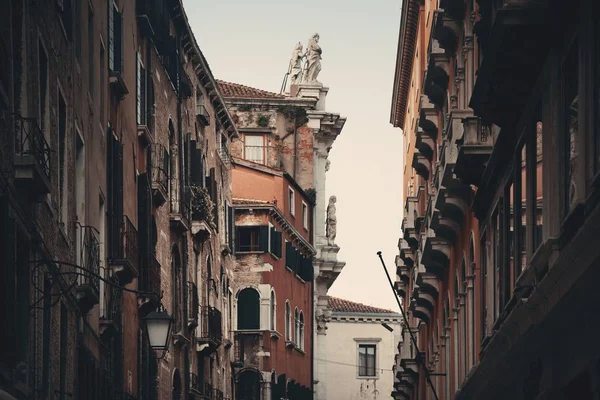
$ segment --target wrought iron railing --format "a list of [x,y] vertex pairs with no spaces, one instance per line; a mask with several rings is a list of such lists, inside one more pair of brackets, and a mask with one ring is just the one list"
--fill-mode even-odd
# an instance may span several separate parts
[[170,212],[181,217],[182,221],[189,226],[191,219],[191,189],[188,187],[184,187],[180,196],[175,193],[170,196]]
[[118,245],[113,249],[113,253],[110,258],[114,261],[120,262],[124,261],[128,262],[134,271],[135,275],[137,275],[139,250],[138,245],[138,232],[137,230],[131,221],[127,216],[123,216],[121,221],[120,230],[120,236]]
[[212,400],[213,390],[213,385],[208,382],[203,382],[203,391],[201,392],[205,399],[210,399]]
[[215,400],[222,400],[224,399],[224,395],[222,391],[218,389],[214,388],[213,390],[213,394],[212,399]]
[[77,349],[78,356],[77,370],[76,389],[76,398],[83,399],[114,400],[116,395],[114,387],[114,383],[108,370],[102,366],[98,360],[94,356],[92,352],[83,344],[83,340],[79,339]]
[[218,149],[219,156],[223,163],[228,167],[231,163],[232,159],[228,148],[225,144],[221,144]]
[[199,313],[199,303],[198,292],[196,284],[192,282],[188,282],[188,320],[190,324],[197,324]]
[[99,291],[99,278],[101,262],[100,257],[100,244],[96,236],[97,230],[90,226],[80,226],[79,238],[80,242],[79,251],[79,259],[82,269],[83,267],[80,284],[89,285],[97,292]]
[[48,180],[50,180],[50,147],[46,139],[35,118],[28,118],[17,116],[15,118],[15,130],[16,134],[15,147],[15,154],[18,156],[28,156],[33,158],[39,165]]
[[168,186],[169,178],[168,174],[170,159],[169,154],[167,150],[163,145],[157,143],[153,145],[152,152],[152,187],[158,187],[168,194]]
[[218,309],[208,306],[201,306],[201,314],[199,324],[199,339],[209,340],[218,345],[222,343],[222,314]]

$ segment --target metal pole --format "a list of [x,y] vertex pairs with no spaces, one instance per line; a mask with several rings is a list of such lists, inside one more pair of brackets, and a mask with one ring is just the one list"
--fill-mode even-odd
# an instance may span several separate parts
[[[414,347],[417,353],[416,359],[417,363],[422,365],[425,372],[425,376],[428,384],[430,386],[436,400],[439,400],[439,398],[431,380],[428,368],[424,364],[416,340],[412,331],[408,325],[408,327],[410,337]],[[382,252],[378,250],[377,254],[379,257],[391,288],[394,294],[394,298],[395,298],[402,314],[404,321],[408,324],[408,320],[401,303],[397,295],[392,281],[382,256]]]

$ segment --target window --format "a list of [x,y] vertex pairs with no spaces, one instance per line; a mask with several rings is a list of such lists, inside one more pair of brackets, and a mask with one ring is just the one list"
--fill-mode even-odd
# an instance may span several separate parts
[[273,290],[271,291],[270,308],[270,330],[275,331],[276,327],[276,300],[275,291]]
[[543,153],[542,149],[543,129],[542,122],[536,119],[535,128],[535,147],[531,146],[533,151],[535,151],[535,157],[531,158],[535,161],[535,170],[532,175],[533,198],[530,200],[533,205],[535,220],[534,243],[534,251],[540,246],[543,240],[543,175]]
[[304,350],[304,315],[302,311],[300,312],[299,323],[300,327],[299,332],[300,333],[299,336],[298,344],[300,349],[303,350]]
[[268,252],[268,238],[269,228],[266,226],[241,226],[237,227],[236,252]]
[[48,59],[47,54],[41,42],[39,42],[39,78],[38,76],[39,82],[39,125],[47,140],[49,139],[48,120],[49,115],[48,104],[49,104],[48,97],[49,90],[48,85]]
[[307,205],[303,200],[302,205],[302,215],[303,225],[304,229],[308,229],[308,209]]
[[300,337],[300,330],[299,317],[299,313],[297,308],[295,308],[294,315],[294,327],[295,325],[294,336],[295,342],[297,345]]
[[79,64],[82,60],[82,44],[83,36],[81,26],[81,20],[82,14],[81,5],[82,7],[81,1],[74,1],[74,16],[75,14],[74,23],[74,34],[75,56]]
[[564,178],[562,191],[563,195],[563,217],[566,217],[574,208],[578,199],[578,191],[583,189],[577,187],[578,156],[580,152],[578,148],[578,75],[579,71],[578,54],[578,43],[576,39],[572,44],[566,57],[562,67],[563,91],[563,126],[562,130],[563,142],[563,166]]
[[91,5],[88,5],[88,88],[89,92],[93,100],[94,92],[94,84],[95,79],[94,70],[96,66],[94,59],[94,14]]
[[288,187],[288,203],[290,214],[293,216],[295,216],[295,192],[292,188]]
[[141,55],[138,51],[137,56],[137,63],[136,76],[137,80],[136,87],[136,101],[137,109],[136,107],[137,123],[139,125],[146,125],[146,118],[147,114],[146,105],[146,71],[143,65]]
[[366,344],[359,344],[359,356],[358,373],[359,377],[376,377],[376,345]]
[[123,20],[122,15],[119,11],[117,5],[113,2],[109,2],[109,13],[108,30],[109,68],[111,72],[122,72],[123,58]]
[[244,158],[249,161],[261,164],[265,164],[265,156],[264,135],[244,135]]
[[237,302],[237,330],[256,330],[260,329],[260,300],[258,291],[252,288],[245,288],[239,292]]
[[291,310],[289,301],[286,301],[285,310],[285,316],[286,324],[285,335],[286,341],[290,341],[292,340],[291,325]]
[[59,150],[58,154],[59,184],[58,202],[59,212],[59,222],[65,225],[67,216],[67,198],[66,194],[67,184],[66,179],[67,137],[66,133],[67,127],[67,110],[66,103],[62,95],[59,91],[59,105],[58,109],[59,113]]
[[99,57],[100,61],[99,69],[100,79],[100,124],[103,132],[106,125],[105,120],[106,94],[106,73],[105,68],[106,64],[105,55],[105,48],[102,42],[100,45],[100,53]]

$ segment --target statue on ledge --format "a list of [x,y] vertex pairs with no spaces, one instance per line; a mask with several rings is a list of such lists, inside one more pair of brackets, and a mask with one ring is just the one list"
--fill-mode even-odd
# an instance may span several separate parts
[[336,205],[335,207],[336,200],[336,196],[330,196],[329,201],[327,208],[326,233],[327,240],[329,245],[331,246],[335,245],[335,241],[337,228]]
[[289,72],[291,80],[291,84],[293,85],[301,83],[303,74],[302,73],[302,59],[305,57],[302,54],[303,46],[299,41],[294,48],[290,61],[289,68]]
[[320,37],[318,33],[314,33],[310,38],[307,46],[306,55],[307,60],[306,63],[306,70],[304,76],[304,82],[311,83],[318,83],[317,77],[321,69],[321,58],[322,50],[318,42]]

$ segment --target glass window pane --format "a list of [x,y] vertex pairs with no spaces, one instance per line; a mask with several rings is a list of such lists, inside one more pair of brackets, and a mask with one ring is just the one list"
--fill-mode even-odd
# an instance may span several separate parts
[[535,183],[534,181],[536,201],[535,213],[536,227],[534,235],[535,239],[534,248],[536,249],[542,244],[543,212],[543,153],[542,149],[543,127],[542,122],[538,121],[536,124],[536,164]]
[[245,135],[245,158],[246,160],[262,164],[264,164],[264,139],[262,135]]

